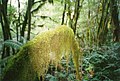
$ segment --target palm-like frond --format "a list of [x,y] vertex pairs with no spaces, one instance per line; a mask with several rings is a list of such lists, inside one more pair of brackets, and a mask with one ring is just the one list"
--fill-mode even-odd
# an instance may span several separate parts
[[10,47],[17,49],[21,49],[20,48],[23,44],[17,41],[11,40],[6,40],[6,42],[5,40],[3,44]]

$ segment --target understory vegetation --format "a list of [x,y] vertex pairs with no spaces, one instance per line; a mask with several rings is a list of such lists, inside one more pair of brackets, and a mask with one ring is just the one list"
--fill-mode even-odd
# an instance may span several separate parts
[[[4,76],[4,74],[11,71],[8,67],[11,63],[14,68],[19,69],[19,71],[16,70],[16,73],[22,73],[15,78],[22,77],[24,78],[28,76],[22,76],[22,74],[28,75],[26,74],[30,72],[25,72],[23,70],[27,71],[30,70],[31,74],[33,73],[34,79],[36,81],[120,81],[120,24],[120,0],[0,0],[0,81],[1,81]],[[50,33],[42,34],[42,33],[51,31],[57,28],[55,27],[62,25],[72,28],[72,36],[69,36],[71,31],[63,29],[62,33],[55,32],[54,35]],[[42,61],[36,63],[35,68],[40,68],[39,71],[34,69],[28,62],[33,63],[33,60],[31,61],[25,56],[29,53],[33,54],[35,53],[36,55],[34,59],[39,59]],[[30,49],[23,53],[26,54],[22,56],[20,57],[21,52],[27,49],[23,47],[26,46],[30,41],[35,42],[38,35],[40,36],[38,46],[36,44],[30,44]],[[51,55],[51,59],[58,64],[51,63],[49,56],[48,59],[44,56],[48,54],[49,50],[55,51],[55,53],[49,53]],[[77,52],[75,57],[72,51],[74,50],[69,50],[69,45],[72,41],[75,43],[71,45]],[[53,40],[49,44],[45,45],[48,39]],[[44,72],[44,76],[41,76],[41,69],[45,69]],[[58,55],[66,53],[66,48],[70,55]],[[47,62],[40,64],[43,60],[40,59],[44,59]],[[37,49],[40,48],[40,50],[36,51],[33,49]],[[75,40],[73,41],[71,37],[74,37]],[[28,52],[34,50],[34,53]],[[42,54],[37,56],[38,52]],[[75,76],[79,74],[79,80],[77,76]],[[8,79],[8,81],[12,81],[12,79]],[[48,68],[41,68],[45,66]],[[64,36],[63,34],[68,31]],[[18,61],[18,60],[22,59],[22,61]],[[75,59],[77,63],[75,65]],[[18,66],[14,66],[15,63]],[[22,67],[22,70],[18,67]],[[73,46],[77,43],[78,45]],[[19,62],[22,64],[18,65]],[[13,75],[12,72],[9,74]],[[77,47],[79,49],[79,53],[78,51]],[[45,37],[49,37],[45,39]],[[11,70],[15,72],[13,69]],[[36,48],[33,47],[37,46]],[[26,63],[22,62],[25,61]],[[51,47],[48,46],[51,45]],[[5,70],[8,69],[8,71]],[[77,66],[77,71],[76,69]],[[74,32],[74,36],[73,35]]]
[[[89,49],[84,49],[84,55],[82,60],[83,60],[81,67],[82,67],[82,81],[119,81],[120,79],[120,65],[119,67],[120,61],[120,43],[109,43],[111,44],[100,46],[102,47],[98,47],[94,46],[93,48]],[[67,66],[66,65],[66,60],[62,59],[61,63],[63,67],[59,70],[58,68],[57,72],[54,67],[55,66],[52,66],[51,64],[50,69],[46,75],[46,81],[76,81],[75,74],[74,66],[72,61],[70,58],[69,62],[68,66]],[[67,73],[66,69],[68,67],[68,71]]]

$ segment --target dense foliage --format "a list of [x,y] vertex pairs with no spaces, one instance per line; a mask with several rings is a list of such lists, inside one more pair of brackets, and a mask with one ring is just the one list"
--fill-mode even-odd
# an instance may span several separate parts
[[[112,44],[102,46],[100,47],[94,47],[90,49],[84,49],[84,55],[82,67],[82,72],[83,78],[82,76],[82,81],[102,81],[100,80],[105,81],[119,81],[120,79],[120,65],[119,67],[120,61],[120,43],[110,43]],[[62,70],[59,70],[55,71],[54,67],[51,65],[52,72],[50,69],[51,72],[48,72],[47,76],[46,74],[46,81],[50,80],[51,81],[76,81],[75,74],[74,75],[75,71],[73,65],[72,59],[71,61],[70,59],[68,66],[69,70],[67,74],[66,68],[66,64],[65,66],[66,61],[63,59],[61,63],[63,65]]]
[[[83,56],[79,63],[80,65],[82,61],[82,65],[79,66],[79,72],[82,73],[82,78],[81,76],[82,81],[118,81],[120,80],[119,76],[120,76],[120,43],[120,9],[119,5],[120,1],[118,0],[0,0],[0,78],[1,78],[3,71],[6,67],[7,66],[9,61],[19,52],[20,48],[30,40],[31,40],[37,35],[42,32],[47,30],[52,29],[58,25],[63,24],[68,26],[72,28],[76,37],[77,40],[83,52]],[[52,65],[49,65],[49,69],[45,77],[45,81],[76,81],[76,73],[74,65],[72,58],[72,55],[71,55],[68,62],[65,58],[61,58],[61,64],[57,66],[58,68],[59,69],[55,69],[56,66]]]
[[85,50],[85,56],[83,62],[83,73],[84,79],[90,81],[88,80],[93,81],[102,81],[100,80],[104,81],[102,80],[109,81],[118,81],[120,80],[119,75],[120,77],[120,65],[119,67],[120,61],[120,43],[112,43],[108,45],[104,45],[100,47],[94,47],[90,50]]

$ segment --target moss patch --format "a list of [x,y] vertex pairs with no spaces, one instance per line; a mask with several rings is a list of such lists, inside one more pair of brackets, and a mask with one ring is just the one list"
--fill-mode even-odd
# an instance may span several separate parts
[[55,64],[57,65],[60,61],[62,56],[66,55],[68,57],[72,49],[72,51],[74,64],[76,68],[77,74],[77,78],[79,78],[79,71],[78,73],[79,63],[78,64],[80,52],[79,46],[74,37],[74,34],[72,29],[66,26],[62,25],[52,30],[47,31],[42,33],[37,36],[32,40],[27,43],[27,44],[23,46],[17,55],[16,54],[12,60],[11,60],[6,68],[2,78],[2,81],[36,81],[36,77],[39,81],[41,76],[45,77],[44,76],[46,73],[48,69],[48,67],[51,61]]

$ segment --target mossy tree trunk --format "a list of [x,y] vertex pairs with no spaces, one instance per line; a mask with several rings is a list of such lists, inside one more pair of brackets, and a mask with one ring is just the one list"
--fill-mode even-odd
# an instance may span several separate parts
[[119,42],[120,40],[120,24],[119,15],[120,13],[118,9],[119,1],[120,0],[111,0],[111,14],[113,23],[115,27],[113,35],[113,38],[115,42]]
[[99,23],[98,22],[99,25],[97,33],[98,39],[98,44],[100,45],[105,43],[106,42],[106,38],[108,31],[108,25],[110,18],[109,14],[110,16],[109,12],[110,8],[110,0],[102,0],[101,4],[102,2],[102,13]]
[[79,70],[79,56],[82,56],[81,52],[80,54],[80,49],[78,44],[74,37],[74,33],[72,29],[69,27],[64,26],[60,26],[55,29],[44,32],[35,37],[34,39],[30,41],[22,47],[20,51],[10,60],[4,72],[2,79],[2,81],[36,81],[36,80],[40,81],[42,76],[43,78],[47,72],[49,65],[51,61],[56,65],[59,64],[60,61],[62,56],[64,56],[64,55],[68,57],[72,49],[73,60],[76,70],[77,79],[80,79]]

